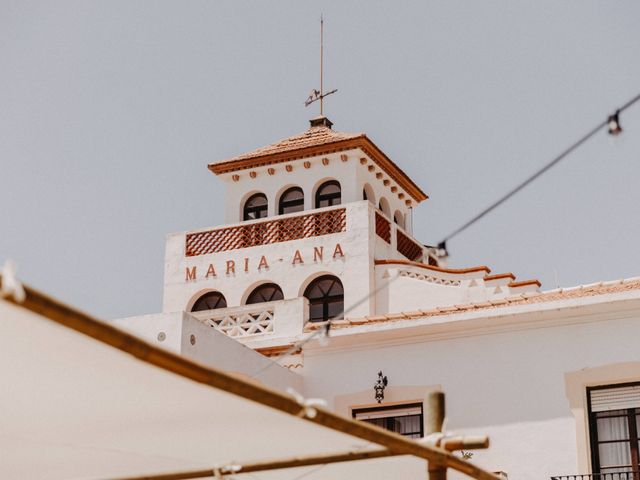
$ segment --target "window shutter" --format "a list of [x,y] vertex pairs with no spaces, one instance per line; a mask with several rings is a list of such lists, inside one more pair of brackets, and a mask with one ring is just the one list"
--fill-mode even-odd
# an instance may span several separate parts
[[591,412],[600,412],[633,408],[640,408],[640,385],[625,386],[602,389],[590,390],[591,408]]

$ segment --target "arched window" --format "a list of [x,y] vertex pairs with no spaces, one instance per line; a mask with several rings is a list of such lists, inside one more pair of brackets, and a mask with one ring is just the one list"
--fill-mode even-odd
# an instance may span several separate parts
[[317,190],[315,198],[315,208],[319,208],[337,205],[341,205],[341,189],[339,181],[332,180],[324,183]]
[[310,306],[309,321],[314,322],[326,321],[330,319],[342,317],[344,309],[344,295],[343,286],[339,278],[331,275],[325,275],[315,279],[305,290],[304,295],[309,301]]
[[282,300],[284,299],[283,293],[281,289],[277,284],[272,283],[268,283],[259,286],[253,290],[247,299],[246,304],[253,304],[273,301]]
[[285,214],[290,213],[299,212],[304,210],[304,195],[303,190],[299,187],[292,187],[287,190],[281,195],[279,203],[279,214]]
[[243,215],[243,220],[251,220],[263,218],[267,217],[268,201],[266,195],[260,193],[256,193],[247,199],[244,206]]
[[227,307],[226,299],[221,293],[216,291],[212,291],[204,294],[198,298],[191,309],[192,313],[193,312],[216,309],[223,308]]
[[404,219],[402,213],[398,210],[397,210],[394,215],[394,222],[402,228],[404,228]]
[[378,207],[386,216],[390,218],[391,217],[391,213],[389,204],[386,198],[382,197],[379,202]]
[[371,186],[367,183],[366,183],[363,188],[363,200],[367,200],[375,205],[375,195]]

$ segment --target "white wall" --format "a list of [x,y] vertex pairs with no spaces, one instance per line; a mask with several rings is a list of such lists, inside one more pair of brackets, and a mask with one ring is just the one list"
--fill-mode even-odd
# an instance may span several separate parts
[[[315,208],[315,193],[318,187],[326,181],[335,180],[340,181],[342,192],[342,203],[346,203],[361,200],[361,192],[357,193],[355,180],[356,176],[355,172],[357,161],[353,151],[340,154],[334,154],[312,157],[307,159],[284,163],[224,174],[218,176],[225,184],[226,189],[225,200],[225,224],[232,224],[241,222],[243,218],[242,213],[245,201],[252,195],[259,192],[264,193],[268,200],[268,217],[278,216],[278,201],[281,194],[289,188],[296,186],[303,189],[305,200],[304,210],[310,210]],[[347,154],[349,159],[345,162],[340,159],[342,154]],[[328,165],[323,165],[322,158],[329,159]],[[238,181],[233,181],[234,175],[240,176]],[[291,173],[286,170],[286,165],[291,166]],[[255,172],[255,178],[251,178],[250,172]],[[305,162],[309,162],[309,168],[304,167]],[[274,173],[270,174],[271,169]]]
[[[330,403],[341,397],[368,391],[373,404],[373,385],[380,369],[388,376],[390,389],[412,386],[426,389],[441,386],[447,396],[448,429],[469,434],[488,434],[491,438],[490,450],[476,453],[472,461],[493,471],[506,471],[510,478],[540,480],[555,475],[583,473],[577,462],[576,425],[565,391],[565,374],[584,368],[640,359],[636,342],[640,335],[640,314],[637,308],[633,317],[608,320],[603,314],[599,322],[557,327],[551,327],[429,341],[416,336],[402,340],[368,342],[366,336],[351,339],[352,348],[342,347],[336,351],[325,353],[321,350],[306,351],[303,373],[306,396],[326,398]],[[636,377],[640,381],[640,366]]]
[[215,368],[237,373],[283,391],[290,387],[300,391],[302,382],[299,375],[280,366],[268,358],[194,318],[190,314],[183,312],[174,312],[116,319],[110,323],[139,337],[156,346],[167,349]]
[[[184,310],[189,307],[194,298],[209,290],[217,290],[224,294],[228,307],[243,305],[250,291],[261,283],[274,282],[282,288],[285,299],[300,297],[311,279],[324,274],[333,274],[341,279],[345,292],[345,310],[349,310],[349,316],[365,316],[374,311],[374,299],[369,294],[373,289],[373,255],[370,249],[370,231],[371,207],[368,202],[360,201],[333,208],[346,208],[347,223],[345,232],[211,254],[185,258],[185,232],[170,235],[167,240],[165,259],[165,274],[163,312]],[[197,280],[186,282],[186,269],[196,266]],[[235,273],[226,273],[226,261],[235,261]],[[205,278],[209,265],[214,265],[217,276]],[[262,256],[268,259],[269,268],[257,269]],[[313,257],[315,247],[324,249],[322,260]],[[304,262],[292,264],[296,250],[300,252]],[[339,243],[344,255],[334,254]],[[249,271],[244,271],[244,258],[248,259]]]
[[[218,175],[226,186],[225,203],[225,224],[232,224],[242,221],[242,212],[245,201],[252,195],[259,192],[264,193],[268,200],[268,218],[278,215],[278,201],[282,193],[289,188],[295,186],[301,187],[305,195],[305,211],[315,208],[315,192],[322,183],[329,180],[336,180],[340,182],[342,190],[342,204],[362,200],[362,192],[366,184],[370,186],[375,198],[372,202],[377,207],[382,196],[388,201],[390,209],[389,218],[393,221],[395,212],[399,211],[403,218],[406,230],[410,233],[412,229],[410,218],[410,209],[404,202],[411,197],[384,173],[360,148],[347,151],[319,156]],[[392,186],[398,189],[395,193],[391,191]],[[327,164],[323,163],[323,159],[329,160]],[[400,199],[398,194],[403,194],[404,198]],[[291,167],[290,173],[286,167]],[[308,161],[309,167],[304,166]]]

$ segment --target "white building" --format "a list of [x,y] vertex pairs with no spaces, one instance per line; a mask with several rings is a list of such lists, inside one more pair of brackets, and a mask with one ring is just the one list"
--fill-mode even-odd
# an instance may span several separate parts
[[[451,270],[438,260],[435,249],[424,246],[412,236],[412,208],[428,196],[365,135],[335,132],[329,119],[318,117],[306,132],[234,158],[208,165],[226,187],[225,225],[171,234],[166,243],[163,313],[117,320],[116,324],[171,350],[249,376],[281,389],[290,386],[308,396],[325,398],[336,412],[363,419],[411,436],[423,436],[423,402],[428,392],[441,388],[447,395],[448,430],[490,435],[491,449],[477,452],[471,460],[488,469],[506,472],[510,478],[539,479],[565,475],[639,471],[640,411],[640,278],[541,292],[538,280],[517,281],[512,273],[492,274],[487,266]],[[373,390],[380,370],[388,380],[381,399]]]

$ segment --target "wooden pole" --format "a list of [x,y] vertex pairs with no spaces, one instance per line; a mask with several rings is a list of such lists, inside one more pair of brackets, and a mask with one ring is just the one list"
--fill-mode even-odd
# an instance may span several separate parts
[[[426,435],[442,432],[445,415],[445,396],[443,392],[432,392],[428,395],[427,402],[427,412],[425,422],[425,431]],[[428,461],[428,474],[429,480],[446,480],[447,474],[447,464],[434,459]]]
[[[385,449],[377,450],[353,451],[342,453],[302,456],[258,462],[237,462],[233,466],[226,466],[220,469],[221,474],[226,475],[230,474],[239,475],[247,473],[290,468],[374,459],[402,455]],[[481,449],[489,447],[489,439],[485,436],[465,437],[464,436],[447,438],[440,446],[448,451]],[[163,474],[119,478],[119,480],[182,480],[212,477],[216,471],[212,468],[207,469]]]
[[[25,285],[26,299],[20,303],[11,297],[5,299],[18,306],[29,310],[67,327],[134,356],[142,361],[191,380],[261,404],[292,415],[299,416],[304,420],[384,446],[397,454],[410,454],[424,459],[435,465],[445,465],[469,476],[481,480],[501,480],[497,476],[474,465],[444,450],[420,443],[396,433],[388,431],[368,423],[350,419],[321,408],[313,408],[313,415],[306,415],[307,409],[291,396],[259,384],[245,380],[234,374],[195,362],[187,358],[147,343],[143,340],[86,314]],[[444,416],[444,397],[442,393],[442,400],[442,419]],[[3,278],[0,274],[0,286]]]
[[[377,449],[379,450],[354,451],[333,454],[295,457],[290,459],[265,461],[259,462],[240,464],[236,466],[226,466],[219,469],[221,475],[241,475],[247,473],[290,468],[363,460],[381,458],[399,455],[386,449]],[[187,472],[181,472],[148,476],[130,477],[122,478],[118,480],[182,480],[212,477],[216,474],[214,469],[207,469]]]

